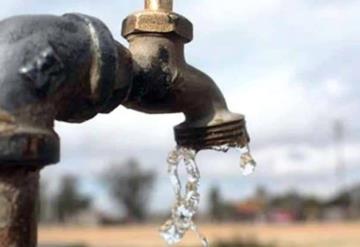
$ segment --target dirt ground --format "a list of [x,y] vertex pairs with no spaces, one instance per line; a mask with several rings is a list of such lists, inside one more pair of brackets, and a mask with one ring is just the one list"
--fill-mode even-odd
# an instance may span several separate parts
[[[262,242],[267,243],[272,243],[280,247],[360,247],[360,223],[343,223],[341,224],[317,224],[295,225],[238,225],[234,224],[200,225],[200,230],[208,237],[210,242],[215,242],[219,240],[223,240],[230,241],[236,239],[257,239]],[[166,246],[157,232],[158,226],[154,225],[148,225],[146,226],[131,226],[112,228],[76,228],[70,227],[66,228],[48,227],[40,227],[39,238],[41,244],[84,244],[89,247],[157,247]],[[199,241],[195,238],[193,233],[189,233],[184,241],[179,246],[199,246]]]

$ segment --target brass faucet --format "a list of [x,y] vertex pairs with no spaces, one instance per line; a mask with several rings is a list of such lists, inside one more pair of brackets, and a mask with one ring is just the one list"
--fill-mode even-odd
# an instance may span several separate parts
[[80,14],[68,14],[63,16],[39,15],[16,16],[0,22],[0,201],[4,210],[0,210],[0,246],[36,247],[35,206],[37,199],[35,192],[38,188],[39,172],[44,166],[58,162],[59,158],[59,138],[53,129],[54,121],[82,122],[92,118],[99,113],[109,113],[121,104],[129,108],[144,112],[157,114],[183,112],[187,120],[175,127],[175,138],[178,146],[191,148],[197,151],[223,145],[244,147],[249,141],[244,116],[230,112],[220,90],[209,76],[185,62],[184,46],[193,39],[193,27],[191,22],[173,11],[173,0],[145,0],[145,9],[129,16],[123,22],[122,35],[129,41],[129,49],[114,40],[108,28],[96,18]]
[[184,17],[172,11],[173,0],[145,0],[145,10],[131,15],[124,20],[122,34],[128,41],[130,45],[129,49],[134,63],[134,78],[130,95],[122,104],[133,109],[149,113],[163,113],[184,112],[187,121],[175,127],[175,135],[178,145],[192,148],[198,150],[224,145],[233,146],[244,146],[250,141],[245,126],[244,116],[229,112],[224,98],[220,90],[209,76],[190,65],[185,61],[184,50],[184,45],[193,39],[193,27],[191,22]]

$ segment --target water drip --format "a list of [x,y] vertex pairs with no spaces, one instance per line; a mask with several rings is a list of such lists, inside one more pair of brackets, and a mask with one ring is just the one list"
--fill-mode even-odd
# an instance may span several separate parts
[[[208,241],[204,235],[198,231],[197,227],[193,220],[194,216],[197,212],[199,208],[200,198],[199,188],[200,186],[200,172],[195,159],[197,153],[195,150],[182,147],[178,147],[170,152],[167,160],[168,166],[168,172],[175,195],[176,201],[172,209],[170,219],[163,224],[160,229],[160,233],[168,245],[174,245],[180,242],[184,237],[189,230],[193,230],[201,242],[203,247],[208,247],[209,245]],[[227,152],[231,149],[239,150],[240,154],[240,166],[244,175],[247,176],[253,173],[256,167],[256,163],[250,152],[249,146],[241,147],[234,147],[227,145],[213,147],[212,149],[218,151]],[[184,165],[186,169],[187,179],[184,193],[182,195],[182,184],[179,177],[179,172],[178,172],[180,165]]]

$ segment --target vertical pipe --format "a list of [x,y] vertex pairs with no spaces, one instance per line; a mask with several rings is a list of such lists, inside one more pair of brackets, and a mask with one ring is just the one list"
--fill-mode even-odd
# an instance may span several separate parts
[[172,11],[173,9],[173,0],[145,0],[145,9],[152,10],[159,10]]
[[1,167],[0,170],[0,247],[37,247],[37,206],[39,182],[39,170],[37,169],[32,170],[24,167]]

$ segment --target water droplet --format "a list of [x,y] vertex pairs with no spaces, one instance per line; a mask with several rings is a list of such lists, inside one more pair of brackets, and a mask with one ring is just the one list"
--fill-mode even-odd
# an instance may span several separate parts
[[248,176],[254,173],[256,167],[256,163],[252,156],[248,145],[244,147],[233,147],[229,145],[223,145],[219,146],[215,146],[211,148],[216,151],[227,152],[231,149],[235,149],[240,151],[240,165],[242,172],[244,176]]
[[229,145],[225,144],[224,145],[218,146],[216,146],[212,147],[213,150],[223,152],[225,153],[229,151],[230,147]]
[[257,165],[250,152],[249,146],[244,147],[246,148],[242,148],[240,149],[241,153],[240,162],[240,166],[242,170],[244,176],[248,176],[254,173],[256,166]]

